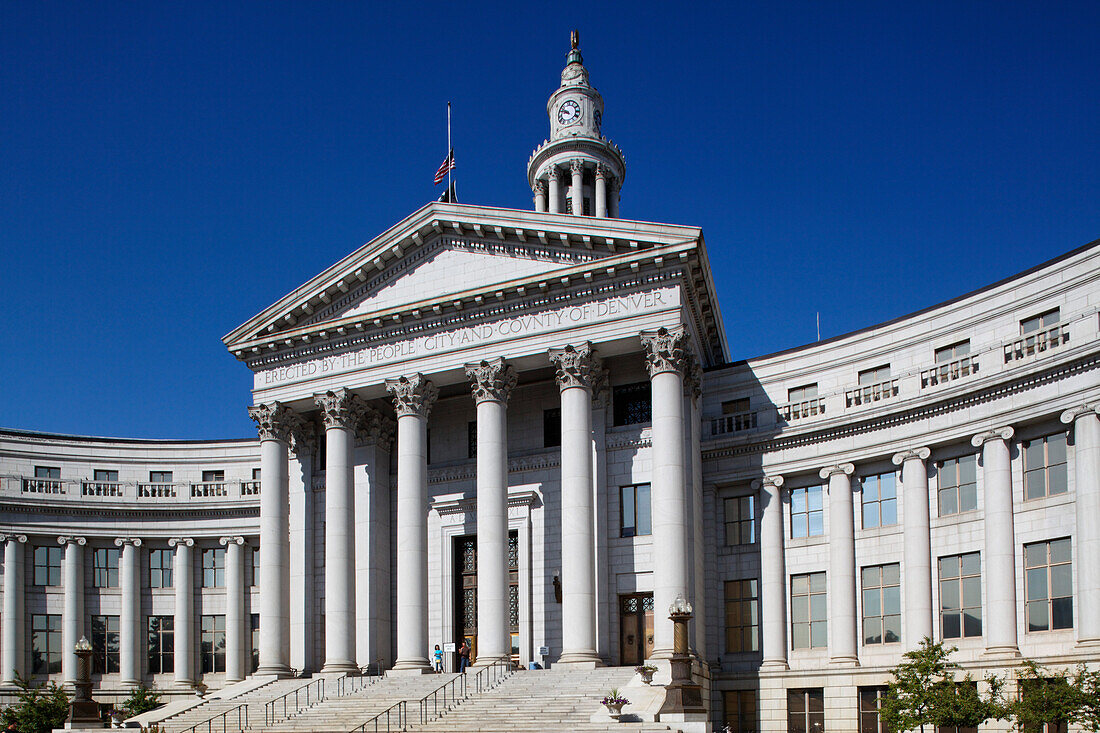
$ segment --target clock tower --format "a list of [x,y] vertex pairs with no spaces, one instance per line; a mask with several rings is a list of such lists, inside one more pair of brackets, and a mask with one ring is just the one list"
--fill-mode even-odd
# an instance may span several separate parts
[[561,74],[561,84],[550,96],[547,107],[550,124],[550,137],[533,152],[528,165],[528,180],[533,189],[536,211],[602,217],[618,217],[619,192],[625,175],[625,163],[621,150],[602,135],[603,98],[591,84],[579,47],[579,33],[573,30],[566,65]]

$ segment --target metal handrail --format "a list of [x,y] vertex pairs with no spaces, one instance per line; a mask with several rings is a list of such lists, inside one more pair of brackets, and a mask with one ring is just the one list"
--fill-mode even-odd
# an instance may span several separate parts
[[[234,708],[226,711],[205,721],[196,724],[180,732],[181,733],[198,733],[200,729],[208,733],[220,730],[214,725],[214,721],[221,719],[221,724],[220,733],[228,733],[232,730],[243,731],[248,728],[248,704],[241,704]],[[237,722],[237,726],[235,729],[227,727],[228,716],[236,712]]]
[[420,725],[429,722],[429,708],[432,714],[431,721],[440,716],[440,708],[445,711],[449,709],[460,700],[465,699],[468,695],[466,688],[466,681],[467,675],[461,674],[450,681],[433,690],[419,700],[420,718]]
[[369,676],[382,676],[384,673],[384,657],[380,657],[368,663],[364,669],[361,669],[362,674]]
[[[275,723],[279,704],[282,703],[282,715],[281,720],[299,712],[304,709],[324,700],[324,678],[318,678],[301,687],[295,689],[274,700],[265,703],[265,725],[271,725]],[[288,713],[290,706],[290,699],[293,695],[293,709]]]
[[498,660],[478,671],[474,678],[476,690],[479,693],[484,692],[493,688],[512,673],[515,669],[511,660]]
[[351,694],[372,685],[380,679],[380,675],[361,674],[362,675],[346,675],[336,679],[336,696],[340,697]]
[[[365,733],[369,730],[375,733],[388,732],[392,730],[403,731],[407,728],[408,723],[407,708],[407,701],[402,700],[376,715],[348,733]],[[391,727],[391,721],[395,720],[396,729]],[[384,719],[385,728],[380,727]]]

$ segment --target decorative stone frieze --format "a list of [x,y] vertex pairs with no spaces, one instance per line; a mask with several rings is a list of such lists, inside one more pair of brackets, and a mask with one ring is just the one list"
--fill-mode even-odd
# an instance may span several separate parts
[[688,359],[689,347],[686,328],[682,325],[670,329],[662,327],[653,331],[644,331],[639,335],[645,352],[646,364],[650,376],[665,372],[679,372],[683,374],[688,366]]
[[606,378],[606,373],[599,358],[588,341],[575,346],[571,345],[549,351],[549,358],[556,366],[556,377],[559,389],[581,387],[596,392]]
[[854,465],[851,463],[841,463],[835,465],[822,468],[819,472],[820,478],[826,480],[837,474],[843,474],[850,477],[854,472]]
[[438,390],[433,383],[420,373],[386,380],[386,388],[393,396],[394,407],[398,416],[414,415],[427,419],[438,396]]
[[367,408],[364,402],[357,396],[345,388],[339,388],[320,394],[314,395],[314,401],[320,407],[323,424],[326,429],[338,427],[354,429],[360,420]]
[[906,460],[917,459],[925,461],[930,457],[931,452],[929,448],[924,447],[917,448],[899,452],[893,455],[892,462],[894,465],[901,466]]
[[127,545],[131,545],[135,547],[140,547],[142,544],[142,539],[131,537],[121,537],[115,539],[114,542],[115,546],[120,547]]
[[506,403],[510,394],[517,382],[517,376],[513,368],[505,362],[503,358],[499,357],[489,360],[482,360],[476,363],[469,363],[464,366],[467,377],[471,380],[472,393],[476,403],[491,401]]
[[972,438],[971,442],[974,447],[982,447],[986,442],[999,439],[999,440],[1008,441],[1014,436],[1014,428],[1010,426],[1002,428],[996,429],[983,432],[976,435]]

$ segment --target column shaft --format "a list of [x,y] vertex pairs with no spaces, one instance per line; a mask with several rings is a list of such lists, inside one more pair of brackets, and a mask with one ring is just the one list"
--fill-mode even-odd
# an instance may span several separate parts
[[26,536],[7,535],[5,543],[4,554],[4,594],[3,617],[2,657],[0,657],[0,684],[11,685],[24,671],[25,645],[24,647],[25,622],[24,544]]
[[548,187],[549,209],[549,213],[561,213],[562,207],[561,175],[556,168],[551,168],[548,172]]
[[478,643],[477,664],[484,664],[510,657],[508,553],[506,403],[484,398],[477,405],[477,566]]
[[65,546],[63,583],[64,591],[62,629],[62,656],[63,678],[66,683],[74,683],[77,679],[77,658],[74,651],[76,643],[84,634],[84,573],[83,552],[84,538],[61,538]]
[[537,180],[534,187],[534,200],[536,212],[543,213],[547,212],[547,196],[546,185],[545,181]]
[[427,504],[426,437],[427,419],[412,413],[398,416],[397,425],[398,478],[397,500],[397,658],[394,666],[396,670],[430,670],[427,654],[427,537],[426,522]]
[[608,209],[609,207],[609,218],[619,218],[620,188],[619,184],[613,181],[610,187]]
[[584,169],[582,161],[573,161],[571,165],[572,178],[571,185],[572,214],[579,216],[583,214],[583,171]]
[[324,672],[357,672],[355,633],[354,527],[355,516],[352,460],[354,432],[350,427],[337,425],[326,427],[325,554],[325,654]]
[[986,585],[986,612],[987,624],[984,630],[987,654],[1018,655],[1016,611],[1015,562],[1015,548],[1010,457],[1008,441],[1013,435],[1012,427],[977,436],[973,439],[974,445],[982,447],[984,492],[985,542],[982,577]]
[[256,674],[287,676],[291,674],[289,661],[290,645],[289,489],[288,464],[288,445],[280,439],[261,439],[260,574],[260,620],[259,667]]
[[679,371],[661,371],[651,376],[652,400],[652,486],[651,490],[654,567],[654,658],[670,657],[673,650],[673,624],[667,617],[667,611],[678,595],[688,598],[687,565],[687,503],[686,499],[683,449],[685,424],[683,410],[683,377]]
[[141,683],[141,641],[143,634],[140,609],[140,540],[126,539],[116,543],[121,545],[120,569],[122,596],[122,604],[119,622],[120,632],[120,684],[135,686]]
[[175,586],[174,643],[174,676],[176,684],[189,687],[196,679],[194,671],[194,565],[191,539],[173,540],[175,547],[173,581]]
[[762,509],[761,528],[761,611],[763,666],[787,669],[787,639],[786,582],[782,496],[783,476],[767,477],[761,482],[760,491]]
[[855,555],[853,495],[850,478],[854,468],[850,463],[822,470],[821,476],[828,479],[829,505],[829,550],[828,591],[830,650],[830,657],[833,664],[849,665],[858,664]]
[[603,218],[607,216],[607,185],[606,174],[598,169],[595,181],[595,210],[594,214],[596,217]]
[[245,641],[247,637],[245,618],[245,567],[243,538],[230,537],[222,539],[222,544],[226,545],[225,565],[226,569],[226,603],[225,607],[226,651],[226,683],[236,682],[244,679],[247,675],[247,654]]
[[925,636],[933,640],[933,620],[929,498],[928,475],[925,460],[931,455],[927,447],[916,450],[897,454],[893,460],[896,465],[900,464],[902,468],[903,532],[903,582],[905,601],[903,617],[904,629],[903,642],[906,649],[915,650]]
[[1074,422],[1074,468],[1076,503],[1075,512],[1076,516],[1075,559],[1077,566],[1077,600],[1078,640],[1080,644],[1100,645],[1100,420],[1094,408],[1066,412],[1062,417],[1063,422]]

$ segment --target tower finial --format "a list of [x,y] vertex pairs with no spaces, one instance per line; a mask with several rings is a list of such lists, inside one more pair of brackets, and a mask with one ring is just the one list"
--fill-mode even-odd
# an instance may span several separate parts
[[571,49],[574,50],[578,49],[579,45],[579,30],[575,29],[572,30],[570,35]]

